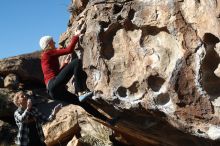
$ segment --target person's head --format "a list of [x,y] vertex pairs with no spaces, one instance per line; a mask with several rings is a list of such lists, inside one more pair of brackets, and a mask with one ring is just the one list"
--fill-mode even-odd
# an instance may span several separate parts
[[39,42],[39,44],[42,50],[45,51],[51,49],[55,49],[55,42],[53,41],[53,37],[49,36],[45,36],[41,37],[41,38]]
[[14,100],[13,98],[14,101],[14,104],[18,107],[26,108],[27,106],[27,102],[28,98],[26,94],[22,91],[17,92],[14,96]]

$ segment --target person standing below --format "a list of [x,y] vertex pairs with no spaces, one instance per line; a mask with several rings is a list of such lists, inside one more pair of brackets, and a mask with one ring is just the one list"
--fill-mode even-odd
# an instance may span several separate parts
[[30,99],[28,99],[28,96],[22,91],[18,92],[17,92],[14,97],[14,104],[19,108],[15,111],[14,115],[15,121],[17,125],[19,130],[18,131],[16,143],[19,146],[46,146],[46,144],[44,142],[45,139],[42,128],[41,123],[51,121],[55,118],[56,113],[61,109],[62,105],[60,104],[57,105],[53,110],[50,116],[48,117],[44,116],[43,114],[38,111],[38,109],[32,106],[32,103]]
[[78,41],[80,35],[80,31],[79,30],[74,33],[76,34],[72,39],[69,45],[65,48],[56,48],[52,37],[50,36],[45,36],[41,38],[39,44],[43,51],[41,57],[41,64],[44,77],[44,81],[46,85],[49,94],[52,98],[62,100],[69,102],[73,102],[72,101],[74,97],[73,94],[68,91],[67,92],[66,85],[67,83],[71,78],[74,74],[75,84],[75,89],[79,97],[80,101],[84,101],[87,97],[91,97],[93,94],[93,92],[86,91],[85,87],[84,86],[82,74],[82,64],[81,60],[77,58],[72,60],[69,64],[68,62],[68,58],[67,60],[61,67],[59,63],[59,58],[60,56],[69,54],[73,53],[74,49],[75,46]]

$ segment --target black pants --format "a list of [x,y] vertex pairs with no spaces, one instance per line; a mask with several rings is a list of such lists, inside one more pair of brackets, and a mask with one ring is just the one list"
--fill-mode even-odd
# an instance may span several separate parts
[[75,59],[70,62],[72,63],[70,63],[63,68],[57,76],[50,80],[48,85],[49,95],[53,98],[58,98],[55,96],[59,96],[59,94],[62,94],[63,87],[66,86],[66,85],[73,75],[74,75],[75,81],[75,88],[76,92],[79,92],[85,90],[85,80],[83,74],[82,68],[82,64],[81,60],[77,59]]
[[77,92],[82,91],[86,89],[86,75],[82,70],[82,64],[81,60],[77,59],[74,59],[73,61],[63,68],[61,72],[54,78],[50,80],[48,86],[48,90],[49,94],[52,98],[64,101],[68,103],[70,103],[81,106],[85,110],[92,115],[96,117],[105,121],[108,119],[100,113],[88,103],[86,102],[80,102],[77,96],[68,91],[65,86],[66,86],[67,83],[71,78],[74,74],[75,82],[75,87]]
[[34,122],[29,124],[28,123],[29,131],[29,141],[28,146],[46,146],[46,144],[40,140],[40,135],[39,137],[38,132],[36,127],[36,123]]

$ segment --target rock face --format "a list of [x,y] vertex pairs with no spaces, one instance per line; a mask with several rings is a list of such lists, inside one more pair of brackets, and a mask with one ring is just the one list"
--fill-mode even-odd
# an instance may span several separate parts
[[[68,44],[75,30],[82,27],[82,35],[77,46],[83,54],[83,68],[87,75],[87,85],[90,90],[95,91],[95,96],[88,102],[106,115],[112,117],[121,117],[115,126],[111,126],[100,120],[95,119],[103,124],[109,126],[112,130],[97,123],[82,108],[72,105],[66,105],[57,115],[55,120],[43,126],[47,145],[83,145],[102,146],[119,145],[154,146],[220,146],[220,92],[218,88],[220,84],[220,2],[216,0],[121,0],[72,0],[69,10],[72,14],[69,21],[67,31],[60,37],[60,45],[64,46]],[[12,97],[16,90],[3,88],[3,78],[12,73],[18,76],[23,85],[23,90],[28,90],[30,84],[43,84],[43,77],[40,65],[40,52],[28,54],[0,60],[1,89],[0,94],[0,116],[1,120],[12,122],[13,112],[15,107],[12,103]],[[45,102],[41,96],[48,96],[44,86],[31,86],[31,90],[37,95],[36,106],[49,115],[49,109],[55,107],[50,103]],[[2,135],[9,127],[0,121],[0,136],[6,143],[10,142]],[[110,140],[111,135],[114,139]]]
[[71,139],[74,135],[76,133],[79,131],[79,126],[77,123],[77,119],[75,112],[79,107],[69,106],[68,107],[64,107],[57,115],[55,120],[54,120],[50,123],[44,126],[44,131],[46,139],[45,143],[46,142],[49,145],[53,145],[59,142],[61,143],[67,139]]
[[16,88],[18,85],[19,81],[18,76],[17,76],[14,74],[10,74],[6,76],[4,82],[4,87],[9,88]]
[[40,57],[41,52],[33,52],[35,53],[26,54],[18,56],[8,58],[0,60],[0,74],[1,76],[5,76],[9,74],[9,73],[13,73],[17,75],[20,79],[22,82],[33,82],[38,84],[42,84],[43,82],[43,74],[41,70]]
[[[111,142],[109,139],[109,135],[111,135],[112,131],[108,128],[94,121],[81,107],[74,105],[66,105],[60,110],[56,116],[56,119],[49,123],[45,125],[44,126],[43,128],[46,140],[45,142],[46,142],[48,146],[52,146],[60,143],[64,145],[66,141],[70,141],[68,143],[69,145],[84,144],[95,146],[95,143],[100,145],[111,146]],[[43,107],[38,106],[38,108],[45,111],[45,107],[49,108],[48,107],[45,103]],[[79,139],[79,140],[75,137],[76,135]]]
[[79,26],[86,25],[83,30],[84,34],[79,43],[83,50],[83,66],[88,75],[87,84],[89,89],[96,91],[95,102],[94,104],[112,116],[118,116],[122,117],[118,127],[119,131],[127,134],[140,142],[149,143],[153,145],[167,145],[171,146],[190,145],[219,145],[220,117],[219,108],[220,102],[220,90],[218,89],[220,82],[218,65],[220,61],[219,55],[220,21],[220,2],[213,0],[209,1],[203,0],[196,1],[186,0],[111,0],[104,1],[94,0],[88,2],[83,11],[76,17],[72,16],[66,33],[61,36],[62,43],[67,43],[73,34],[72,32]]

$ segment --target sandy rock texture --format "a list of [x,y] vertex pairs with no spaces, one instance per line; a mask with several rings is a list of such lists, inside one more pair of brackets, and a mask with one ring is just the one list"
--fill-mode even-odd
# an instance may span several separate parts
[[[120,117],[116,124],[112,126],[90,115],[79,106],[66,104],[57,115],[55,120],[43,126],[48,145],[85,145],[100,146],[125,145],[146,146],[220,146],[220,92],[219,88],[220,82],[220,2],[216,0],[89,0],[73,0],[68,9],[71,13],[66,32],[61,35],[59,45],[64,46],[68,45],[76,29],[81,29],[84,35],[79,38],[76,54],[82,53],[83,68],[87,77],[86,84],[89,89],[94,92],[94,96],[88,102],[103,114],[111,118]],[[15,93],[14,87],[25,90],[31,89],[36,91],[37,99],[36,104],[46,104],[39,108],[49,114],[45,109],[51,109],[54,105],[42,100],[41,95],[46,96],[46,91],[40,66],[40,52],[0,60],[0,75],[1,81],[0,102],[0,120],[9,121],[13,117],[12,113],[14,106],[10,95]],[[17,76],[12,85],[13,89],[8,89],[11,85],[6,88],[3,81],[11,72]],[[72,82],[68,87],[74,90]],[[0,127],[5,127],[2,123]]]
[[79,45],[83,53],[83,67],[88,76],[87,81],[87,85],[90,90],[96,91],[96,96],[93,97],[97,106],[112,116],[118,116],[122,117],[118,129],[126,128],[122,132],[127,133],[132,129],[136,130],[135,134],[128,134],[131,136],[154,145],[201,145],[201,141],[205,145],[214,144],[218,143],[220,125],[219,116],[219,98],[220,94],[219,85],[219,65],[220,11],[220,3],[215,0],[193,0],[112,0],[95,0],[93,1],[83,1],[86,5],[78,11],[78,17],[73,14],[68,25],[67,31],[61,36],[63,45],[68,43],[74,31],[80,27],[86,25],[83,29],[84,36],[80,38]]

